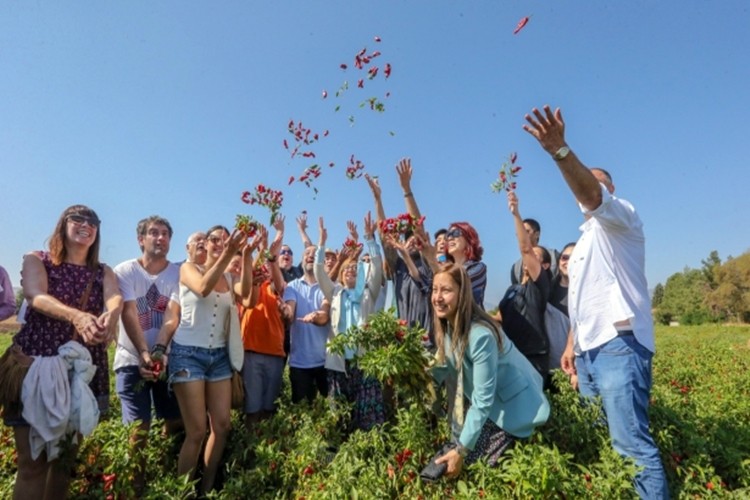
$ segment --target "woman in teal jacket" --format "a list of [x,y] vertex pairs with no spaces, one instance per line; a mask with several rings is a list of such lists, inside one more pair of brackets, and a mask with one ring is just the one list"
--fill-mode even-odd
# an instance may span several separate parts
[[435,377],[439,381],[447,377],[455,379],[456,392],[448,398],[453,402],[450,414],[454,447],[436,461],[447,464],[446,477],[456,477],[464,466],[484,457],[492,466],[515,439],[528,437],[536,427],[546,422],[549,415],[549,404],[543,392],[541,376],[506,336],[497,324],[473,300],[471,282],[463,266],[451,265],[433,276],[432,303],[434,309],[438,365],[434,371]]

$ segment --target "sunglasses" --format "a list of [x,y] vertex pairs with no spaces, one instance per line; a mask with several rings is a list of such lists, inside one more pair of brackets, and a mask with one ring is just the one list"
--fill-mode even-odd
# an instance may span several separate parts
[[570,258],[570,254],[563,254],[560,256],[560,260],[563,261],[568,261]]
[[445,233],[445,238],[448,239],[454,239],[463,236],[463,234],[461,230],[457,228],[455,228]]
[[292,256],[293,254],[294,253],[290,250],[286,249],[282,249],[279,253],[281,255],[285,255]]
[[67,220],[77,225],[82,225],[85,223],[92,227],[98,228],[101,221],[96,217],[77,214],[67,215]]

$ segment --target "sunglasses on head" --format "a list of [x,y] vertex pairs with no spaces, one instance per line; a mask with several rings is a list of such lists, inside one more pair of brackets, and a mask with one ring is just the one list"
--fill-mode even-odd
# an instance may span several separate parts
[[457,238],[463,236],[462,232],[459,228],[455,228],[445,233],[445,238],[448,239],[452,239]]
[[74,223],[74,224],[81,225],[85,223],[90,226],[98,228],[101,221],[97,218],[93,216],[89,216],[80,214],[72,214],[67,216],[67,220]]

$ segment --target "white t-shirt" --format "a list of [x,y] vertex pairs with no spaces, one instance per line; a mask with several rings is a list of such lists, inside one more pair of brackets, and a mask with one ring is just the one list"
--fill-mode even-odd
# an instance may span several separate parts
[[[132,259],[115,266],[114,271],[118,279],[120,291],[124,302],[135,301],[140,326],[142,330],[149,349],[155,344],[158,333],[162,325],[165,312],[170,301],[179,302],[179,265],[171,263],[158,275],[150,275],[136,259]],[[114,361],[114,370],[127,366],[139,365],[140,357],[126,332],[120,319],[118,339]]]

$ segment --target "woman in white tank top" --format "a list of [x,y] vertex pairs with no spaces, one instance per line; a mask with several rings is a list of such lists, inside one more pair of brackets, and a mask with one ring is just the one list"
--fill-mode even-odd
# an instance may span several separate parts
[[[208,425],[211,429],[206,442],[205,461],[200,493],[204,494],[212,489],[230,429],[231,385],[232,367],[229,360],[227,345],[231,314],[238,314],[236,302],[248,297],[252,289],[252,253],[259,243],[257,237],[249,244],[244,233],[235,230],[231,235],[224,226],[213,226],[207,233],[207,259],[203,265],[187,262],[181,265],[179,299],[181,312],[179,325],[173,337],[168,365],[171,384],[175,392],[187,434],[178,459],[178,475],[192,474],[197,465]],[[242,271],[238,280],[225,271],[232,258],[239,252],[242,256]],[[210,416],[207,423],[206,412]]]

